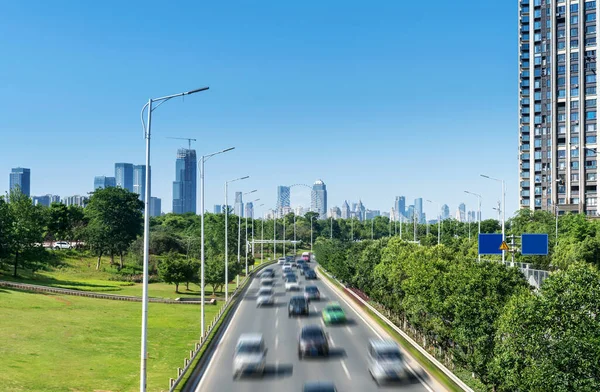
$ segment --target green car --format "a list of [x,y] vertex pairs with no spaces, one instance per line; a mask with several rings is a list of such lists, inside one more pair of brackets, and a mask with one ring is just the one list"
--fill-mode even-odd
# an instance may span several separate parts
[[344,311],[341,307],[337,302],[332,302],[328,304],[325,307],[322,312],[322,317],[325,324],[346,323],[346,316]]

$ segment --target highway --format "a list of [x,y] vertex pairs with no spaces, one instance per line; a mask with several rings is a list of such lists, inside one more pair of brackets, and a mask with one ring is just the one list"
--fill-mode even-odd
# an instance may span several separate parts
[[[253,280],[215,349],[210,359],[200,373],[200,379],[195,381],[193,390],[197,392],[259,391],[263,392],[276,391],[301,391],[305,381],[333,381],[338,391],[366,391],[391,390],[414,391],[440,391],[444,390],[423,371],[413,359],[409,357],[409,363],[412,370],[411,376],[404,382],[389,386],[380,387],[371,379],[367,362],[367,343],[370,338],[387,337],[382,329],[368,326],[360,309],[356,310],[325,283],[321,279],[308,281],[318,287],[323,298],[319,301],[310,301],[310,316],[288,318],[287,307],[290,297],[295,294],[285,292],[280,265],[273,265],[276,275],[275,298],[276,304],[272,307],[256,308],[255,299],[260,283],[258,278]],[[318,324],[322,326],[321,311],[328,301],[337,301],[343,306],[349,321],[346,325],[325,327],[330,336],[330,358],[307,358],[299,361],[297,354],[298,336],[303,325]],[[233,380],[232,367],[235,346],[240,335],[248,332],[259,332],[263,334],[268,349],[267,358],[267,366],[264,377],[248,376]],[[297,272],[302,289],[308,282]],[[316,263],[312,262],[310,267],[315,267]]]

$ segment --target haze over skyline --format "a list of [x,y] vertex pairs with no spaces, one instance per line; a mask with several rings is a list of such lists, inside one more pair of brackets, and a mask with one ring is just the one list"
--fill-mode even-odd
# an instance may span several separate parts
[[[476,211],[477,199],[464,193],[464,189],[483,195],[482,218],[497,217],[494,207],[500,198],[500,184],[479,177],[480,173],[507,180],[507,217],[518,209],[517,32],[514,4],[507,2],[383,2],[376,6],[349,1],[255,4],[246,0],[236,4],[156,3],[149,7],[110,1],[101,5],[73,2],[60,5],[39,2],[4,4],[0,34],[12,39],[0,41],[3,57],[0,72],[9,76],[1,88],[0,192],[7,192],[11,167],[31,168],[31,194],[82,195],[92,190],[94,175],[114,176],[114,162],[144,163],[144,142],[139,114],[147,99],[206,86],[211,90],[165,104],[154,112],[152,138],[153,196],[162,198],[164,211],[170,211],[177,149],[188,144],[167,136],[198,138],[192,145],[199,156],[233,146],[237,149],[206,162],[206,210],[224,202],[224,181],[249,174],[251,179],[230,186],[229,204],[233,204],[233,192],[255,190],[263,209],[275,207],[277,186],[323,180],[327,186],[329,208],[361,199],[367,208],[389,211],[396,196],[405,195],[409,205],[417,196],[450,206],[452,215],[461,201]],[[437,205],[423,202],[428,219],[437,216]],[[474,15],[496,15],[496,24]]]

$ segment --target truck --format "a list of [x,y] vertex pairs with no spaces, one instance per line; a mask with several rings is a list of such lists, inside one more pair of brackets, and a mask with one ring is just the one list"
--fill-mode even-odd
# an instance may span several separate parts
[[306,262],[310,262],[311,260],[311,253],[309,252],[303,252],[302,255],[302,260]]

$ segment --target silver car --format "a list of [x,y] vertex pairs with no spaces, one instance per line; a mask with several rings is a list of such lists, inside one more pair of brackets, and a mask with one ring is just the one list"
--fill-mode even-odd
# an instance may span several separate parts
[[263,336],[259,333],[247,333],[241,335],[238,340],[235,351],[233,363],[233,379],[237,379],[241,375],[250,373],[263,375],[265,370],[267,349],[266,349]]
[[256,306],[259,307],[267,305],[269,305],[269,306],[274,304],[274,300],[273,291],[271,288],[267,287],[261,287],[258,292],[256,303]]
[[406,377],[406,367],[403,356],[398,345],[395,341],[382,339],[371,339],[369,342],[368,354],[369,372],[378,385],[386,381],[397,381]]

